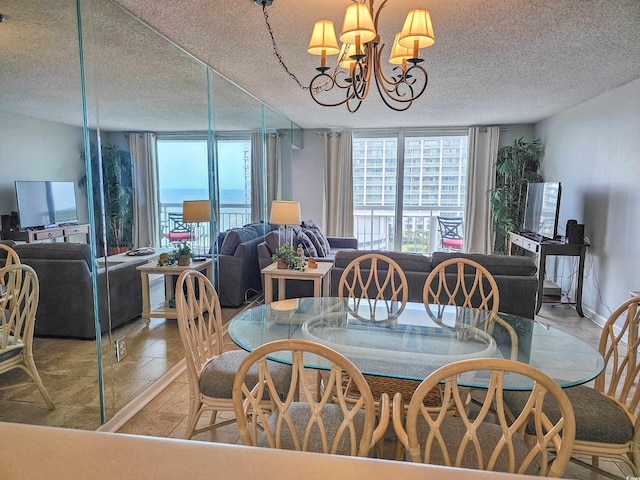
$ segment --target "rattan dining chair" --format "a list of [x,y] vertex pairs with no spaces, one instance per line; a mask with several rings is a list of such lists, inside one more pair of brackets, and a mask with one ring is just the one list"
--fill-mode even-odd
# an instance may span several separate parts
[[0,250],[4,250],[4,255],[1,256],[4,260],[4,264],[3,267],[7,267],[12,265],[21,263],[18,255],[13,248],[5,244],[0,243]]
[[[342,273],[338,287],[338,297],[354,299],[353,310],[352,314],[357,318],[366,321],[387,321],[392,320],[399,316],[405,308],[408,298],[408,286],[406,277],[402,269],[395,260],[376,252],[359,256],[349,263]],[[378,304],[384,304],[386,316],[380,319],[377,309]],[[369,308],[363,312],[360,308],[363,303]]]
[[12,388],[28,384],[32,381],[36,385],[46,404],[51,411],[55,408],[52,400],[43,383],[36,366],[33,355],[33,337],[39,297],[39,285],[38,278],[35,272],[30,266],[18,263],[0,269],[0,283],[4,287],[0,299],[0,375],[18,368],[28,375],[30,381],[11,384],[1,389]]
[[[640,366],[638,359],[640,316],[640,295],[623,302],[610,316],[604,326],[600,337],[599,350],[604,359],[604,369],[596,379],[593,387],[581,385],[565,389],[574,411],[576,419],[576,437],[573,447],[573,453],[592,457],[592,464],[572,457],[573,462],[608,476],[612,474],[599,469],[598,457],[608,457],[626,462],[636,477],[640,476],[640,426],[637,414],[640,397]],[[520,392],[507,392],[505,396],[505,403],[510,410],[517,410],[525,399]],[[544,410],[552,420],[558,416],[557,405],[546,405]],[[531,433],[530,425],[527,433]]]
[[[232,397],[232,390],[235,374],[248,352],[241,350],[224,351],[222,316],[218,296],[212,284],[206,276],[194,270],[185,270],[178,278],[176,289],[176,302],[179,332],[185,351],[187,371],[189,383],[189,409],[185,434],[185,438],[189,439],[199,433],[235,422],[235,418],[215,423],[219,411],[234,412]],[[277,364],[273,367],[273,377],[278,389],[289,385],[291,374],[291,368],[285,365]],[[211,412],[211,418],[208,425],[196,429],[199,419],[206,412]],[[257,378],[255,372],[251,372],[252,378]],[[270,404],[265,401],[265,409]]]
[[[385,393],[381,398],[379,422],[376,422],[376,410],[373,397],[365,379],[352,362],[342,355],[326,346],[311,341],[290,339],[276,341],[263,345],[252,352],[242,363],[237,373],[233,387],[233,399],[238,426],[242,440],[245,445],[321,453],[357,456],[371,456],[375,444],[383,437],[389,423],[389,398]],[[267,358],[284,353],[292,363],[292,373],[290,385],[283,395],[279,396],[271,365]],[[327,388],[320,398],[316,400],[315,383],[305,367],[306,357],[312,357],[311,363],[317,364],[321,358],[328,368],[327,382],[333,388]],[[355,402],[346,401],[345,392],[351,382],[357,385],[359,396]],[[246,376],[254,367],[258,370],[258,381]],[[272,402],[265,411],[263,399],[267,393]]]
[[[556,477],[562,476],[569,459],[576,428],[573,411],[567,395],[555,381],[542,372],[527,364],[505,359],[483,358],[459,361],[440,368],[426,378],[415,391],[406,410],[401,395],[397,393],[393,401],[393,426],[399,439],[406,448],[405,460],[465,468]],[[464,387],[459,386],[459,378],[481,374],[489,381],[483,404],[468,415],[464,403]],[[503,400],[505,382],[515,380],[531,390],[522,393],[528,400],[513,419],[505,414]],[[423,397],[440,383],[444,383],[442,408],[437,409],[424,407]],[[551,400],[555,400],[559,406],[561,416],[551,420],[543,413],[542,406]],[[524,429],[528,425],[534,425],[536,435],[525,440]],[[449,415],[452,408],[459,413],[455,416]]]

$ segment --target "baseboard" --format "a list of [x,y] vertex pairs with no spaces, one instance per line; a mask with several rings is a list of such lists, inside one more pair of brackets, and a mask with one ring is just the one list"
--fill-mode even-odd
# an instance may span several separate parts
[[153,383],[115,413],[108,421],[96,429],[96,431],[115,433],[128,421],[134,416],[169,385],[179,377],[186,369],[186,362],[184,357]]

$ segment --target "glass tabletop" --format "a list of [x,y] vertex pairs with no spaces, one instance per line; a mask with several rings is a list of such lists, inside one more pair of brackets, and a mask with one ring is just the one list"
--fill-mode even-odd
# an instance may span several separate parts
[[[558,329],[529,319],[502,313],[492,317],[488,311],[461,307],[430,305],[428,309],[421,303],[407,303],[404,310],[395,302],[357,300],[322,297],[285,300],[248,309],[232,319],[229,328],[230,337],[243,349],[251,351],[263,344],[280,339],[307,339],[327,346],[346,356],[365,374],[421,381],[438,368],[455,361],[472,358],[509,358],[529,364],[543,371],[564,388],[588,382],[600,373],[604,364],[602,357],[596,349],[577,337]],[[488,385],[488,372],[478,372],[459,379],[460,384],[481,388]],[[530,381],[516,374],[507,376],[505,389],[531,389]],[[311,355],[304,359],[309,368],[329,368],[322,359]],[[290,363],[290,356],[285,352],[271,359]]]

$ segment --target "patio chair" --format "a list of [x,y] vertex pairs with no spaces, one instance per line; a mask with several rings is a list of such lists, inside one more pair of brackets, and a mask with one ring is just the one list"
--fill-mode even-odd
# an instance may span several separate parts
[[[396,393],[393,402],[393,427],[406,450],[405,459],[409,461],[484,470],[555,477],[562,476],[570,457],[576,426],[572,408],[565,392],[554,380],[530,365],[506,359],[482,358],[456,362],[440,368],[426,378],[415,391],[406,410],[401,395]],[[464,392],[459,384],[460,379],[474,375],[490,376],[489,384],[480,407],[467,414],[464,403]],[[513,419],[505,414],[503,400],[505,384],[514,381],[530,389],[521,393],[527,400]],[[444,383],[442,408],[426,408],[423,403],[424,396],[440,383]],[[552,401],[559,405],[559,418],[548,418],[541,407]],[[525,441],[524,430],[528,426],[533,426],[536,434]],[[457,412],[456,416],[449,415],[452,408]]]
[[181,213],[168,213],[169,225],[169,231],[164,233],[163,236],[171,242],[187,241],[195,239],[196,237],[191,224],[184,222],[183,217]]
[[[189,439],[196,434],[233,423],[236,418],[216,423],[218,411],[233,412],[232,388],[235,374],[243,360],[247,357],[248,353],[243,350],[224,351],[222,318],[218,297],[212,284],[206,276],[194,270],[185,270],[178,278],[176,290],[177,321],[186,356],[187,373],[189,382],[189,408],[185,438]],[[291,376],[291,367],[276,363],[273,367],[273,379],[278,390],[283,389],[289,384]],[[196,430],[199,418],[207,411],[212,413],[209,424]],[[252,370],[250,377],[257,381],[257,375]],[[264,408],[268,409],[270,404],[265,400]]]
[[[600,337],[599,350],[605,361],[604,369],[596,379],[593,388],[581,385],[565,389],[575,413],[576,421],[576,436],[572,453],[592,457],[592,464],[572,457],[570,461],[610,477],[611,474],[600,469],[598,460],[600,456],[624,461],[631,468],[634,477],[640,476],[640,425],[638,421],[637,410],[640,399],[639,381],[640,366],[637,361],[638,347],[640,343],[638,332],[640,321],[640,295],[623,302],[610,316],[604,326]],[[505,403],[510,411],[518,410],[525,400],[521,392],[506,392]],[[545,405],[544,411],[552,421],[558,416],[558,406],[553,405]],[[527,434],[533,434],[532,425],[527,425]]]
[[0,283],[5,287],[0,297],[0,375],[19,368],[28,375],[30,381],[10,384],[0,389],[11,388],[26,385],[34,382],[46,404],[51,411],[55,408],[53,402],[42,381],[36,367],[32,351],[35,320],[39,295],[39,285],[38,278],[35,272],[30,266],[22,264],[13,264],[0,270]]
[[462,232],[463,224],[463,218],[457,218],[445,217],[437,216],[442,251],[461,251],[463,246],[463,236]]
[[[383,436],[389,421],[389,399],[386,394],[381,397],[381,413],[377,422],[373,397],[365,379],[356,367],[344,356],[324,345],[304,340],[280,340],[265,344],[253,351],[242,363],[236,375],[233,387],[233,399],[239,431],[244,445],[332,454],[359,456],[369,456],[374,446]],[[328,389],[315,401],[315,384],[305,368],[305,356],[312,356],[315,364],[318,357],[325,361],[328,369],[327,382],[333,387]],[[266,359],[275,357],[292,362],[291,384],[281,397],[277,389],[272,366]],[[352,382],[356,384],[360,393],[356,402],[347,402],[344,397],[347,386]],[[267,393],[272,402],[265,411],[263,399]],[[247,378],[247,374],[256,368],[259,378]]]

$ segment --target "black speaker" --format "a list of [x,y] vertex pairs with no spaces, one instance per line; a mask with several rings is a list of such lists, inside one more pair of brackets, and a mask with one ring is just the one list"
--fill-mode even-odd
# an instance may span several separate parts
[[568,220],[566,227],[566,231],[567,243],[572,244],[582,244],[584,241],[584,224],[578,224],[576,220]]

